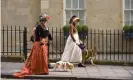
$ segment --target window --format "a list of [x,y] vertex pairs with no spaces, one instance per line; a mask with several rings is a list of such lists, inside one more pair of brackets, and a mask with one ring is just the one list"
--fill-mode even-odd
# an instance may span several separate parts
[[79,24],[85,24],[85,0],[65,0],[65,24],[69,24],[69,19],[70,21],[71,16],[76,15],[80,18],[80,20]]
[[124,24],[127,25],[133,25],[133,0],[124,0]]

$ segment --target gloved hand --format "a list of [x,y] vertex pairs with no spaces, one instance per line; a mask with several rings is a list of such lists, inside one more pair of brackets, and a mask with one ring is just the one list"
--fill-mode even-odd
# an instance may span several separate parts
[[47,46],[49,46],[50,45],[47,41]]
[[30,41],[34,42],[34,36],[31,36]]
[[54,40],[53,39],[50,33],[48,35],[48,39],[50,40]]
[[77,42],[76,45],[79,45]]
[[40,42],[41,47],[43,45],[45,44],[42,42]]

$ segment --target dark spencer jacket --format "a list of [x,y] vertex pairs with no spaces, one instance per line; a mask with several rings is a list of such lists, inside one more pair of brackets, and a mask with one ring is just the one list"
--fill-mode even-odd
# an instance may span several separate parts
[[[52,38],[51,34],[49,33],[49,31],[44,28],[41,27],[41,25],[37,25],[35,30],[35,35],[36,36],[35,39],[31,38],[31,41],[34,42],[34,40],[36,41],[40,41],[40,36],[41,38],[45,38],[48,37],[49,40],[53,40],[53,38]],[[32,36],[31,37],[32,37]]]

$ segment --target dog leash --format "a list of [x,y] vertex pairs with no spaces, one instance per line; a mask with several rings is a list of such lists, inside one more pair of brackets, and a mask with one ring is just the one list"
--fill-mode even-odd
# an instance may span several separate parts
[[48,42],[48,43],[50,47],[50,44],[57,50],[60,52],[62,51],[58,49],[57,49],[55,45],[54,45],[50,42]]

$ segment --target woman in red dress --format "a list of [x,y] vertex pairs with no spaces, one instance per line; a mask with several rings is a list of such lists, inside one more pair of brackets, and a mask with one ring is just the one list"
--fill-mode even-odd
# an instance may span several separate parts
[[26,75],[40,75],[44,74],[42,75],[47,75],[49,74],[48,67],[48,61],[47,52],[47,48],[46,37],[48,37],[49,33],[48,29],[47,31],[46,29],[46,25],[45,25],[49,18],[49,16],[45,14],[41,14],[39,18],[40,18],[39,24],[37,26],[35,30],[35,36],[34,34],[35,40],[35,42],[33,44],[30,55],[26,61],[21,71],[20,72],[16,72],[12,75],[15,77],[22,78]]

